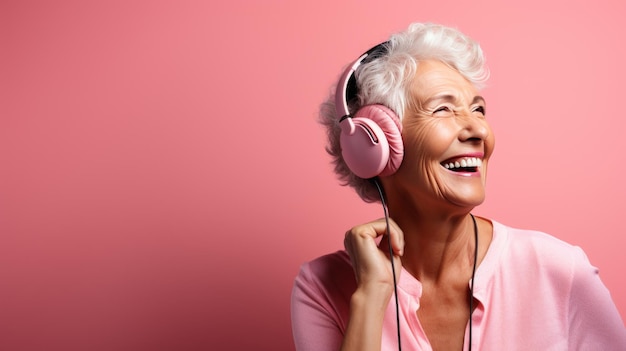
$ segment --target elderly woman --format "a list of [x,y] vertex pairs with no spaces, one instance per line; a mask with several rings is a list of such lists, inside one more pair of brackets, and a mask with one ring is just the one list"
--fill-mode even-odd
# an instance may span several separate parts
[[404,32],[393,35],[390,40],[373,48],[350,65],[339,81],[336,94],[322,105],[321,121],[327,127],[330,141],[327,150],[332,155],[338,176],[368,202],[380,201],[390,217],[354,226],[345,235],[345,250],[321,257],[303,265],[295,281],[292,296],[292,324],[295,343],[298,350],[431,350],[626,350],[626,330],[607,289],[581,249],[540,232],[510,228],[493,220],[473,216],[470,211],[484,201],[487,165],[494,148],[494,136],[486,118],[486,102],[479,92],[487,77],[483,55],[479,45],[457,30],[434,24],[413,24]]

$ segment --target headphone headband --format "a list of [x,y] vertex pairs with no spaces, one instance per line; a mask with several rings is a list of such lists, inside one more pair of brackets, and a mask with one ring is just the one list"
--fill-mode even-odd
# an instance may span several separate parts
[[335,97],[335,104],[336,114],[338,118],[342,119],[350,115],[348,107],[348,102],[358,94],[358,87],[356,83],[355,72],[356,70],[362,63],[369,62],[387,53],[388,49],[387,45],[390,41],[386,41],[373,47],[364,53],[345,70],[340,79],[337,85]]

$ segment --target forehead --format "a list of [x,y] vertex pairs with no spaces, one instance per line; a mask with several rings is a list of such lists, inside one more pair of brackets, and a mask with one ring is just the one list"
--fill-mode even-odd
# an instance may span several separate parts
[[411,92],[414,97],[421,101],[425,101],[434,95],[443,94],[443,93],[461,98],[466,97],[472,100],[478,93],[478,89],[455,69],[440,61],[432,60],[424,60],[419,63],[416,73],[411,84]]

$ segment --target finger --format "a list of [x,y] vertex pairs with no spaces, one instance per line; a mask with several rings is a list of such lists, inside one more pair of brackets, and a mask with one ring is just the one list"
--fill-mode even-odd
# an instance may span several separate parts
[[352,233],[359,236],[368,236],[372,238],[376,238],[383,235],[387,233],[387,228],[386,223],[384,217],[383,218],[356,226],[351,229]]
[[402,256],[404,251],[404,236],[402,231],[398,225],[391,219],[389,219],[389,223],[388,234],[387,233],[387,225],[385,222],[385,233],[382,239],[379,244],[379,248],[385,252],[389,253],[389,247],[391,244],[392,254],[398,256]]
[[389,231],[390,239],[393,251],[395,255],[402,256],[404,252],[404,245],[405,245],[403,232],[396,222],[393,219],[389,218]]
[[[395,221],[389,218],[389,228],[387,225],[387,221],[383,218],[354,227],[346,233],[344,240],[344,245],[348,251],[355,246],[357,241],[361,245],[365,241],[370,241],[382,236],[387,236],[388,233],[391,242],[392,250],[395,255],[402,255],[404,247],[404,236],[402,231]],[[384,248],[388,249],[387,239],[383,238],[380,242],[380,245],[385,245]],[[378,247],[382,249],[384,247],[380,246]]]

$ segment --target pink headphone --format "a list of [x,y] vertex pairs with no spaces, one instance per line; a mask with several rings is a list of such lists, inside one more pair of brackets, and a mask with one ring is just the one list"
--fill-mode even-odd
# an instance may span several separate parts
[[357,96],[358,88],[354,74],[357,68],[369,57],[369,61],[386,54],[388,41],[374,47],[358,58],[342,75],[338,83],[335,98],[336,113],[340,121],[341,132],[340,137],[340,144],[344,161],[352,172],[360,178],[367,179],[379,176],[387,176],[393,174],[398,168],[402,162],[404,151],[401,135],[401,122],[395,112],[382,104],[374,104],[362,106],[354,115],[350,115],[348,108],[348,102]]

